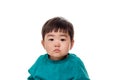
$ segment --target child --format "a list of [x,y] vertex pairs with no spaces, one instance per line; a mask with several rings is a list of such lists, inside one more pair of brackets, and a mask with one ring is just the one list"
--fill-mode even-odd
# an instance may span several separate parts
[[42,40],[41,42],[44,48],[47,52],[47,54],[41,55],[34,64],[29,70],[30,76],[29,75],[28,80],[90,80],[87,72],[83,63],[80,58],[78,58],[75,54],[69,53],[69,50],[72,49],[74,42],[74,31],[73,26],[70,22],[65,19],[61,17],[55,17],[51,19],[50,19],[43,25],[42,32]]

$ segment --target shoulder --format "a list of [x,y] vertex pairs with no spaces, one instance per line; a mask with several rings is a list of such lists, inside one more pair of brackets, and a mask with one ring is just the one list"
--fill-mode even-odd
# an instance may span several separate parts
[[83,61],[80,59],[81,58],[76,55],[72,53],[73,54],[69,54],[69,62],[71,65],[72,66],[76,69],[78,70],[79,69],[85,68]]
[[34,65],[38,65],[36,66],[43,64],[47,59],[48,55],[46,54],[42,54],[44,55],[40,55],[35,62]]
[[70,60],[76,64],[83,64],[83,61],[80,59],[81,58],[76,55],[72,53],[68,54],[70,55]]
[[83,69],[81,68],[85,69],[85,67],[84,63],[81,59],[81,58],[74,54],[70,54],[71,60],[70,58],[70,62],[71,62],[75,65],[73,66],[77,68],[75,69]]
[[77,76],[77,77],[81,78],[85,78],[81,80],[84,80],[86,77],[86,80],[88,79],[89,80],[89,77],[85,66],[83,62],[78,56],[74,54],[70,54],[72,62],[75,64],[72,66],[76,67],[74,68],[76,72],[75,72]]
[[39,61],[44,60],[47,56],[47,54],[42,54],[44,55],[40,55],[37,59],[36,62]]
[[38,68],[42,63],[43,65],[43,61],[47,55],[48,54],[43,54],[45,55],[40,55],[34,63],[30,68],[28,71],[29,73],[34,74],[35,70],[38,69]]

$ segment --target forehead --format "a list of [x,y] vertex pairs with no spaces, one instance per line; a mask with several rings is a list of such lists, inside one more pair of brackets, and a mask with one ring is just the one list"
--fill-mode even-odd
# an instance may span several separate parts
[[58,32],[53,31],[48,33],[44,36],[49,37],[60,36],[60,37],[64,36],[62,37],[69,37],[68,33],[58,31]]

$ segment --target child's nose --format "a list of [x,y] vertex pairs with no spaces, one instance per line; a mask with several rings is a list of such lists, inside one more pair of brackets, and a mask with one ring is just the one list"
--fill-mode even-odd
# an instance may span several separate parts
[[60,42],[59,41],[55,41],[55,47],[60,47]]

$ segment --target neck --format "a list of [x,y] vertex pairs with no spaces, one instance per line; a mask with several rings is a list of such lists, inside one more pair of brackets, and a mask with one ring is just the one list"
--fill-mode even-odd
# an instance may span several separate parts
[[49,59],[54,60],[62,60],[66,58],[67,58],[68,54],[67,55],[60,57],[53,57],[48,55],[49,57]]

